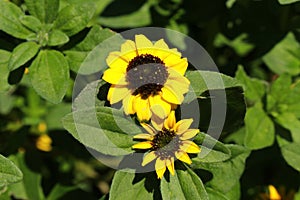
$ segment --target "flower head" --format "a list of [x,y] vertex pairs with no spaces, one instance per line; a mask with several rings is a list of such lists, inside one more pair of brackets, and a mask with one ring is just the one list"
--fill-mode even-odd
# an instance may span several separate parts
[[161,126],[153,120],[152,123],[155,128],[145,123],[141,123],[148,133],[139,134],[133,137],[137,139],[147,140],[136,144],[131,148],[138,149],[149,149],[150,151],[145,155],[143,159],[142,166],[144,166],[156,159],[155,168],[158,178],[161,179],[167,167],[170,172],[173,176],[175,171],[174,166],[175,157],[176,158],[186,163],[191,164],[192,161],[187,153],[200,153],[200,147],[190,140],[192,138],[199,132],[199,129],[188,129],[193,121],[192,119],[187,119],[181,120],[176,123],[175,114],[173,110],[167,118]]
[[107,97],[111,104],[114,104],[122,100],[125,114],[137,114],[138,119],[141,121],[150,120],[152,113],[151,108],[155,105],[161,106],[164,110],[166,114],[170,114],[171,109],[182,103],[184,96],[183,96],[188,90],[190,83],[188,79],[183,76],[187,68],[188,63],[186,58],[182,58],[180,53],[175,49],[170,49],[163,39],[156,41],[154,44],[143,35],[135,35],[135,41],[127,40],[121,46],[121,51],[111,52],[106,61],[109,67],[103,74],[103,79],[111,84]]

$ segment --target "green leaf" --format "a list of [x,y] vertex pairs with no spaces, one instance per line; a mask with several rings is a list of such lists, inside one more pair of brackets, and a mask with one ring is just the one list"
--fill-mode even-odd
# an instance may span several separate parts
[[187,71],[185,76],[190,80],[190,89],[189,91],[186,95],[184,100],[185,104],[190,102],[197,97],[198,97],[204,92],[209,90],[213,90],[229,88],[238,86],[242,86],[237,82],[237,80],[233,78],[217,72],[207,71],[201,71],[198,70],[194,71]]
[[69,114],[64,117],[62,121],[64,128],[70,132],[75,138],[83,144],[100,152],[104,154],[119,156],[120,155],[126,155],[132,152],[131,146],[134,144],[133,139],[133,135],[143,132],[138,128],[130,118],[125,118],[123,112],[112,108],[106,107],[101,107],[96,110],[95,109],[79,110]]
[[49,195],[48,195],[46,199],[49,200],[56,200],[63,196],[69,192],[74,190],[78,188],[77,187],[71,186],[66,186],[58,184],[56,184],[52,189]]
[[20,170],[13,162],[1,155],[0,156],[0,188],[4,187],[11,184],[18,182],[22,180],[23,176],[22,172]]
[[37,199],[41,200],[45,199],[42,189],[41,184],[41,175],[34,172],[28,168],[26,164],[24,154],[20,153],[14,156],[11,156],[11,160],[13,160],[23,173],[23,181],[19,183],[12,185],[9,186],[10,191],[13,193],[13,196],[19,199]]
[[[100,43],[89,53],[78,71],[78,73],[88,75],[86,74],[91,74],[97,72],[103,71],[107,68],[106,59],[110,52],[120,50],[120,44],[121,44],[125,41],[123,37],[119,34],[116,34],[112,37],[109,37],[109,34],[108,35],[104,34],[105,37],[103,42]],[[106,35],[110,38],[107,39]]]
[[136,11],[129,14],[120,15],[114,16],[100,16],[99,20],[98,21],[101,25],[113,28],[130,28],[141,27],[145,26],[150,25],[151,22],[150,3],[146,2],[140,9]]
[[209,199],[224,200],[231,200],[228,198],[222,193],[209,187],[206,187],[206,190],[208,194],[209,198]]
[[222,143],[218,141],[212,137],[206,134],[200,133],[195,137],[194,142],[200,145],[201,145],[201,151],[197,156],[197,157],[192,158],[193,164],[197,166],[197,163],[208,163],[219,162],[227,160],[231,157],[231,153],[229,149]]
[[61,10],[60,11],[58,15],[56,21],[55,19],[53,28],[61,30],[69,36],[71,36],[77,33],[86,27],[88,23],[91,19],[93,16],[95,10],[94,6],[95,5],[91,3],[87,4],[74,5],[71,5],[67,6]]
[[55,46],[62,45],[68,42],[69,41],[69,37],[63,32],[58,30],[54,30],[49,33],[49,39],[47,45],[50,46]]
[[[76,72],[78,72],[79,69],[81,65],[85,60],[89,53],[99,44],[115,34],[114,32],[113,32],[109,29],[103,29],[99,26],[95,25],[97,26],[93,26],[83,41],[82,41],[70,50],[64,51],[65,54],[70,66],[70,69]],[[91,65],[90,67],[80,69],[81,73],[83,73],[84,69],[88,72],[85,73],[89,73],[91,67],[92,69]],[[94,68],[99,68],[100,64],[99,67],[97,64]]]
[[168,181],[164,178],[162,179],[161,184],[161,188],[162,198],[165,199],[173,199],[192,200],[196,199],[207,200],[209,199],[208,195],[201,180],[191,169],[187,168],[187,170],[176,170],[176,172],[174,176],[170,175],[169,181]]
[[20,21],[20,18],[24,16],[24,14],[19,7],[12,3],[8,1],[1,0],[0,3],[0,11],[1,9],[0,16],[0,30],[2,30],[8,34],[9,34],[17,38],[26,39],[28,35],[32,33],[31,31],[24,27]]
[[275,137],[275,132],[274,125],[272,121],[264,111],[261,106],[260,104],[256,104],[255,106],[248,109],[245,118],[246,133],[244,142],[247,147],[254,150],[255,149],[259,149],[264,148],[273,144]]
[[9,70],[12,71],[22,66],[23,65],[35,56],[39,50],[39,48],[40,46],[34,42],[24,42],[15,47],[11,55],[8,65]]
[[0,91],[5,91],[9,88],[11,87],[8,83],[9,70],[8,69],[8,64],[11,54],[9,51],[7,51],[0,49],[0,75],[1,73],[0,80]]
[[33,16],[29,15],[30,16],[25,15],[25,16],[20,17],[20,22],[24,25],[31,30],[35,32],[38,32],[42,27],[42,25],[39,19]]
[[278,0],[279,3],[283,5],[294,3],[300,1],[298,0]]
[[58,12],[59,6],[59,0],[38,0],[40,1],[32,0],[25,0],[26,5],[28,9],[29,13],[37,18],[42,22],[47,23],[52,23],[56,17]]
[[243,84],[246,98],[253,102],[256,102],[261,100],[264,95],[265,94],[267,85],[262,81],[258,79],[248,77],[242,66],[239,66],[235,76],[238,81],[242,84]]
[[300,152],[299,143],[287,143],[289,144],[285,144],[280,147],[282,154],[287,163],[292,167],[297,170],[300,171]]
[[31,82],[33,87],[40,96],[53,103],[59,103],[63,98],[66,92],[69,82],[69,73],[68,64],[65,59],[62,53],[54,50],[41,50],[37,57],[33,62],[30,67],[30,73]]
[[294,35],[290,31],[283,40],[278,43],[265,55],[264,54],[263,60],[270,69],[274,72],[278,74],[282,74],[287,73],[291,75],[298,75],[300,72],[300,59],[298,55],[300,54],[300,45],[297,41]]
[[3,114],[9,114],[12,109],[13,109],[15,102],[16,98],[8,92],[0,92],[0,113]]
[[276,122],[282,126],[290,131],[294,142],[299,143],[300,143],[300,122],[297,118],[293,113],[283,113],[277,116],[276,117]]
[[247,54],[255,47],[254,45],[247,42],[248,36],[247,34],[243,33],[238,36],[232,40],[229,39],[224,36],[223,34],[219,33],[219,35],[218,33],[214,42],[214,45],[219,48],[224,46],[225,45],[230,47],[235,50],[236,53],[241,56],[245,56]]
[[72,108],[71,109],[71,104],[63,103],[61,103],[50,107],[46,110],[48,110],[45,120],[47,125],[47,128],[48,130],[63,129],[63,127],[61,119],[66,115],[71,112]]
[[282,74],[272,83],[269,94],[276,102],[276,104],[281,103],[285,103],[286,99],[287,101],[286,95],[281,95],[284,94],[289,94],[291,88],[290,86],[292,82],[291,76],[290,76],[287,74]]
[[158,186],[158,182],[156,178],[153,173],[149,174],[149,172],[144,178],[142,174],[137,174],[119,171],[117,171],[114,176],[111,187],[110,194],[110,199],[113,200],[135,199],[137,199],[150,200],[155,199],[154,193],[157,186]]
[[192,168],[200,169],[198,168],[204,169],[210,171],[213,175],[213,179],[206,183],[207,186],[217,190],[223,193],[226,193],[230,191],[238,183],[241,176],[244,170],[245,166],[245,161],[248,156],[249,156],[250,152],[249,150],[242,146],[236,145],[227,145],[227,146],[230,150],[232,154],[232,158],[224,162],[214,163],[203,163],[200,165],[193,165],[193,163],[191,164]]

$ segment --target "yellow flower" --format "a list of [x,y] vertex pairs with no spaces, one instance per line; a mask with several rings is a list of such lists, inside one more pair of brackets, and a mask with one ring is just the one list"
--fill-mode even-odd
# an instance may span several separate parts
[[268,187],[269,191],[269,196],[270,200],[281,200],[281,197],[276,189],[273,185],[269,185]]
[[148,133],[139,134],[133,137],[137,139],[147,140],[136,144],[131,147],[137,149],[149,149],[150,151],[145,155],[143,159],[142,166],[144,166],[156,159],[155,168],[158,178],[161,179],[167,168],[173,176],[175,172],[174,166],[174,162],[175,158],[186,163],[191,164],[192,162],[188,154],[187,153],[200,153],[200,147],[190,140],[192,138],[199,132],[199,129],[188,129],[193,121],[192,119],[187,119],[181,120],[176,123],[175,112],[171,111],[170,115],[168,117],[161,125],[156,122],[152,120],[152,124],[155,128],[143,122],[142,125]]
[[43,134],[41,135],[37,138],[36,145],[37,149],[41,150],[42,151],[48,152],[52,150],[52,145],[51,147],[52,141],[52,140],[47,134]]
[[122,100],[125,114],[137,114],[138,119],[142,121],[149,120],[152,114],[151,108],[155,105],[157,105],[163,108],[166,115],[179,104],[181,104],[184,98],[184,95],[188,90],[190,83],[188,79],[183,76],[187,68],[188,64],[187,59],[181,57],[181,53],[176,50],[178,49],[170,49],[163,39],[156,41],[154,44],[143,35],[135,35],[135,42],[131,40],[126,40],[126,42],[121,45],[121,51],[111,52],[107,58],[106,61],[109,67],[103,74],[103,79],[111,84],[107,97],[111,104],[114,104]]

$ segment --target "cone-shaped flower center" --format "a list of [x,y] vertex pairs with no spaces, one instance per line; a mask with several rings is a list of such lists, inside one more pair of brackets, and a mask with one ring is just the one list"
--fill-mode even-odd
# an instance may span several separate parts
[[142,99],[147,99],[151,95],[156,95],[161,89],[165,83],[169,75],[166,69],[164,62],[159,58],[150,54],[142,54],[137,56],[130,61],[128,65],[127,70],[126,79],[129,84],[130,89],[134,89],[133,95],[137,95],[140,94]]
[[180,143],[181,142],[179,139],[179,138],[173,130],[169,130],[165,128],[164,127],[161,131],[157,132],[152,141],[152,145],[153,143],[151,150],[155,151],[156,155],[162,158],[167,158],[174,157],[174,153],[179,149]]

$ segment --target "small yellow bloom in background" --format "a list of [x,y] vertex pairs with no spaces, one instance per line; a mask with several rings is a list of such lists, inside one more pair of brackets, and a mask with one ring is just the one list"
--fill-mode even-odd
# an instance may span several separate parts
[[135,41],[127,40],[121,46],[121,51],[111,52],[107,58],[106,61],[109,67],[103,74],[103,79],[107,82],[111,84],[107,97],[111,104],[114,104],[122,100],[125,114],[137,114],[138,119],[141,121],[146,121],[150,119],[152,114],[151,108],[155,105],[162,107],[167,116],[171,111],[171,109],[182,103],[184,97],[183,95],[188,91],[190,82],[184,75],[188,65],[187,59],[181,57],[181,53],[176,50],[178,49],[170,49],[163,39],[157,41],[153,43],[143,35],[135,35]]
[[28,74],[29,73],[29,69],[26,67],[24,71],[24,74]]
[[42,122],[40,123],[39,123],[37,128],[40,133],[45,133],[47,131],[47,127],[46,123]]
[[275,187],[273,185],[269,185],[268,188],[269,192],[269,196],[270,200],[281,200],[282,199]]
[[37,149],[41,150],[42,151],[48,152],[52,150],[52,145],[51,147],[52,141],[52,140],[47,134],[43,134],[39,136],[36,141],[36,145]]
[[188,129],[193,121],[192,119],[185,119],[181,120],[176,123],[175,112],[172,110],[170,114],[167,118],[162,124],[158,123],[154,119],[152,122],[153,127],[145,123],[141,124],[148,133],[139,134],[134,136],[135,139],[139,139],[146,140],[132,146],[133,149],[149,149],[150,151],[145,155],[143,159],[142,166],[144,166],[156,159],[155,165],[155,169],[158,177],[160,179],[162,178],[167,168],[173,176],[175,172],[174,166],[174,162],[176,158],[183,162],[190,164],[192,163],[191,159],[187,153],[200,153],[200,147],[190,140],[198,133],[199,133],[199,129]]

